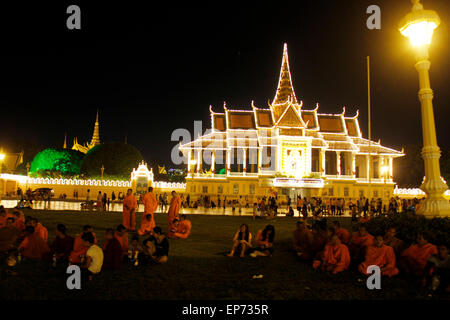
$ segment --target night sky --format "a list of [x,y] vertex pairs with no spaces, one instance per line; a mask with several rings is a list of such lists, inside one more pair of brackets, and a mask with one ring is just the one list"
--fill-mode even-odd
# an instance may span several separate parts
[[[420,105],[417,97],[418,79],[414,64],[414,56],[408,41],[397,31],[397,23],[411,8],[410,1],[320,0],[264,3],[255,1],[248,4],[212,1],[210,5],[168,2],[166,7],[146,6],[124,2],[78,1],[47,3],[21,4],[0,10],[0,97],[1,117],[0,146],[11,152],[20,143],[34,144],[40,147],[61,147],[67,131],[69,147],[76,135],[80,144],[91,140],[97,107],[100,111],[101,141],[127,141],[139,149],[147,161],[154,164],[163,162],[170,166],[170,151],[177,142],[170,141],[171,133],[179,127],[193,131],[194,120],[203,120],[204,129],[210,128],[209,104],[216,111],[222,112],[224,100],[229,108],[250,109],[251,99],[258,107],[266,108],[268,99],[272,100],[278,83],[283,44],[287,41],[294,88],[305,109],[313,109],[318,101],[321,113],[341,113],[344,105],[348,116],[360,111],[360,123],[363,134],[367,138],[367,106],[366,55],[371,56],[372,94],[372,138],[386,146],[399,149],[407,144],[422,143]],[[448,128],[450,112],[449,72],[450,68],[450,4],[448,0],[423,0],[424,8],[438,11],[442,21],[435,33],[430,51],[431,69],[431,85],[435,93],[434,105],[438,142],[441,148],[450,148],[450,134]],[[82,31],[66,29],[66,7],[77,3],[81,8]],[[381,6],[381,30],[367,30],[366,25],[366,9],[371,3]]]

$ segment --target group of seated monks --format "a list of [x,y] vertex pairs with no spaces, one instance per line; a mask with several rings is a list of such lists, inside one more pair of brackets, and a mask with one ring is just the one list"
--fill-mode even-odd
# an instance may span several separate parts
[[[52,262],[55,267],[59,263],[80,265],[90,276],[104,270],[118,270],[124,261],[130,261],[136,266],[140,264],[146,264],[150,262],[161,263],[168,262],[169,241],[160,228],[156,226],[152,229],[133,236],[130,245],[128,231],[124,226],[120,225],[114,230],[110,228],[106,229],[104,245],[102,249],[98,246],[97,236],[91,225],[84,225],[81,233],[74,238],[67,234],[65,225],[58,224],[55,231],[56,235],[54,240],[48,245],[48,231],[36,218],[25,217],[21,211],[17,209],[10,213],[0,205],[0,256],[6,258],[8,264],[12,266],[23,258],[29,260],[38,260]],[[177,224],[173,237],[180,238],[188,238],[192,224],[183,215]]]
[[[190,220],[188,220],[185,214],[183,214],[173,220],[169,228],[167,236],[170,238],[179,239],[185,239],[189,237],[192,228],[192,224]],[[153,230],[155,226],[155,223],[151,214],[146,214],[142,219],[140,229],[136,232],[140,236],[149,235],[153,235]]]
[[368,267],[374,265],[380,267],[381,275],[391,277],[397,275],[401,272],[416,277],[421,280],[423,285],[442,289],[450,293],[450,257],[448,253],[448,245],[443,244],[435,245],[428,242],[428,236],[423,233],[417,235],[416,243],[406,248],[404,242],[396,237],[396,231],[394,227],[388,228],[384,234],[371,235],[367,230],[365,224],[360,224],[358,231],[351,233],[346,229],[341,227],[339,221],[333,221],[333,226],[328,227],[323,223],[317,223],[312,226],[312,230],[309,229],[305,221],[298,221],[296,229],[293,233],[293,246],[297,255],[301,260],[312,264],[314,269],[325,271],[335,274],[353,267],[365,275],[371,275],[372,271],[368,272]]

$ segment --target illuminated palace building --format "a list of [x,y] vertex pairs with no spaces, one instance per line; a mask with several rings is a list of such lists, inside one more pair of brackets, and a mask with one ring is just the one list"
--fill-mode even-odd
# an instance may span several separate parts
[[229,108],[224,104],[224,113],[214,112],[210,107],[211,119],[211,131],[191,142],[180,145],[180,150],[187,159],[188,173],[186,179],[186,192],[195,197],[201,194],[214,197],[221,195],[231,199],[242,196],[251,198],[274,195],[312,197],[316,196],[350,198],[371,197],[388,199],[393,193],[394,183],[392,178],[394,158],[403,156],[402,152],[382,146],[379,142],[370,141],[362,137],[358,119],[358,112],[353,116],[345,116],[345,108],[341,114],[323,114],[318,112],[318,105],[314,108],[304,108],[295,95],[289,68],[287,45],[285,43],[278,87],[274,98],[267,108],[260,108],[251,103],[249,110],[236,110]]

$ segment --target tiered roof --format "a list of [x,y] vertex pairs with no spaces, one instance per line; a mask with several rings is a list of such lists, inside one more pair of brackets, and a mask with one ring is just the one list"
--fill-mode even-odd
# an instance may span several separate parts
[[[210,106],[212,134],[200,137],[195,141],[181,146],[181,148],[191,148],[195,145],[200,146],[217,139],[224,139],[225,145],[218,143],[222,147],[250,146],[256,140],[260,146],[269,145],[275,145],[279,135],[284,136],[302,136],[311,138],[312,147],[325,148],[329,150],[354,151],[361,153],[368,153],[369,141],[362,137],[358,119],[359,111],[353,116],[345,117],[345,106],[341,114],[326,114],[318,113],[319,105],[312,109],[303,109],[303,103],[298,101],[292,83],[292,79],[289,67],[287,46],[285,43],[277,90],[274,98],[268,109],[255,106],[252,100],[250,108],[236,110],[230,109],[224,104],[222,113],[214,112]],[[371,142],[371,153],[388,154],[394,156],[402,156],[403,152],[381,146],[378,142]],[[253,141],[252,143],[241,141],[246,139]]]

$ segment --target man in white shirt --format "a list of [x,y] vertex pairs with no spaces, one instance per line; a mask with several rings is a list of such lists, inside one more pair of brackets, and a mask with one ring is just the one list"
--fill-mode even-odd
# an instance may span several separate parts
[[90,280],[92,280],[93,275],[100,273],[103,263],[104,256],[103,251],[100,247],[94,244],[94,237],[91,232],[83,233],[82,239],[85,246],[89,248],[86,253],[86,258],[84,266],[87,270],[88,275]]

